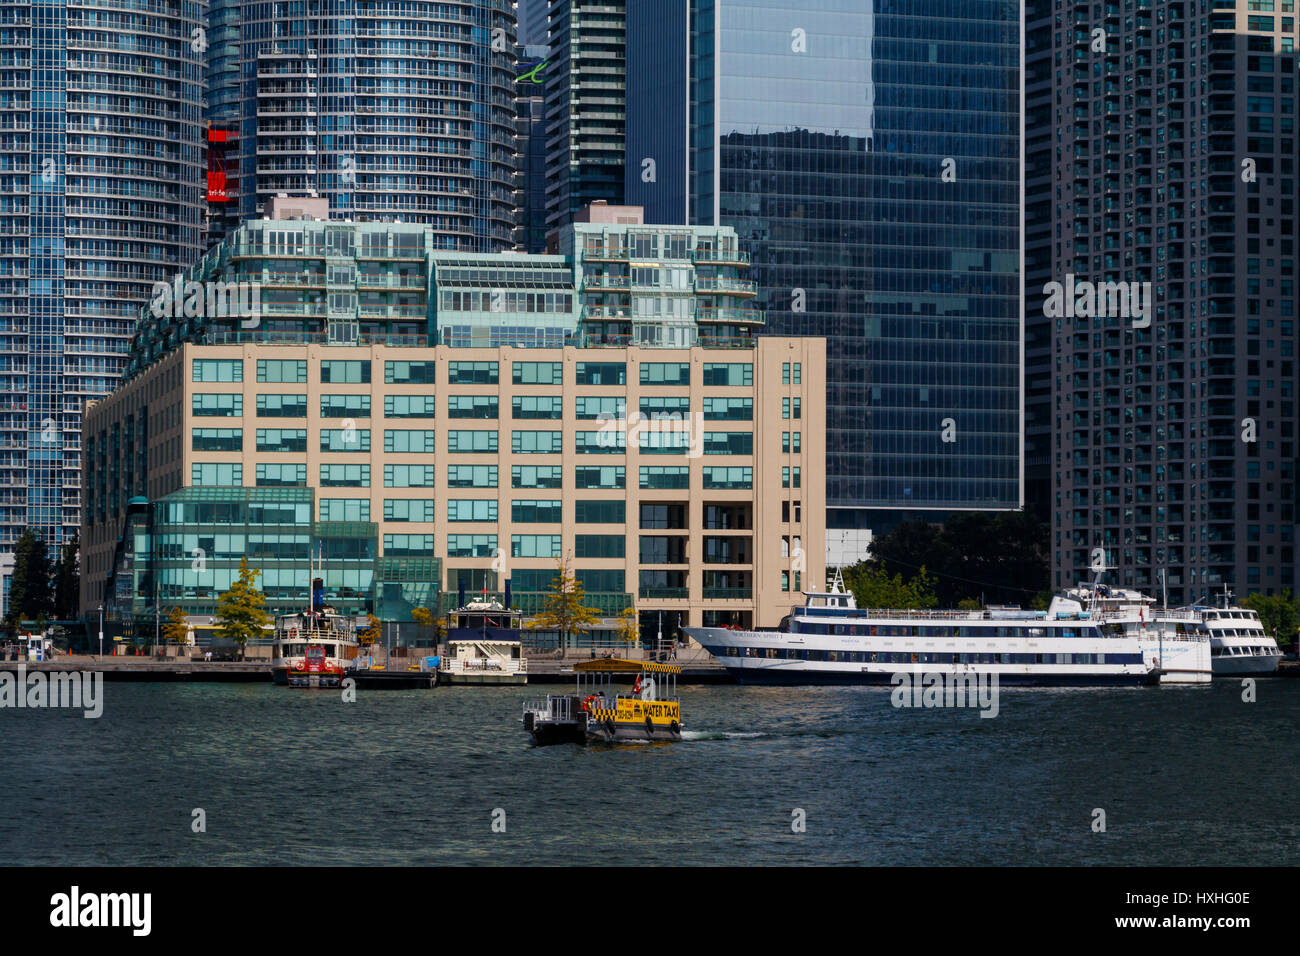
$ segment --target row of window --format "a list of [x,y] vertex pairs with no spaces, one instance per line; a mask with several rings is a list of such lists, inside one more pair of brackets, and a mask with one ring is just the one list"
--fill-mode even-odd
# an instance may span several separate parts
[[989,653],[942,653],[868,652],[824,650],[786,647],[782,648],[743,647],[732,650],[732,656],[768,659],[864,664],[1054,664],[1077,665],[1116,664],[1142,664],[1142,654],[1085,654],[1081,653],[1051,654]]
[[[243,395],[239,393],[194,393],[191,399],[191,414],[201,417],[242,417],[244,413]],[[327,394],[320,397],[320,418],[371,418],[372,396],[361,394]],[[620,396],[578,396],[576,400],[575,417],[580,420],[623,420],[627,418],[625,398]],[[307,394],[258,394],[256,400],[258,417],[306,418],[308,414]],[[499,419],[499,400],[497,396],[449,395],[447,399],[447,414],[449,418]],[[559,396],[514,396],[512,400],[512,417],[518,419],[563,420],[563,399]],[[753,421],[753,399],[746,397],[704,398],[701,413],[705,421]],[[384,399],[384,417],[436,418],[436,395],[386,395]],[[688,397],[642,397],[639,403],[641,416],[648,419],[685,420],[691,414]],[[785,398],[783,402],[783,418],[801,418],[801,400]]]
[[[203,462],[192,464],[191,482],[193,486],[243,486],[243,463]],[[256,485],[262,487],[307,486],[307,467],[306,463],[256,463]],[[319,483],[321,487],[371,487],[371,464],[320,464]],[[435,465],[387,464],[383,466],[384,487],[434,487],[436,483]],[[498,488],[498,465],[448,465],[447,486],[453,488]],[[753,467],[710,466],[702,468],[702,487],[706,489],[753,489]],[[639,481],[642,489],[689,489],[689,466],[640,466]],[[625,488],[626,470],[625,466],[578,467],[574,468],[574,488]],[[512,488],[562,488],[562,466],[512,466]]]
[[[304,359],[258,359],[256,374],[258,383],[304,384],[308,382],[308,362]],[[197,383],[243,382],[244,376],[243,359],[193,359],[192,380]],[[384,361],[384,380],[386,384],[433,384],[436,380],[436,361]],[[450,361],[447,365],[447,384],[497,384],[499,380],[499,363],[495,361]],[[321,360],[319,380],[323,383],[371,383],[371,362],[367,360]],[[753,384],[753,363],[704,363],[701,372],[703,386],[749,386]],[[575,383],[579,385],[626,385],[626,363],[578,362],[575,371]],[[563,362],[511,362],[512,381],[516,384],[563,384]],[[640,384],[681,386],[690,384],[690,363],[643,363],[640,367]],[[791,384],[791,363],[783,363],[783,384]],[[793,383],[801,382],[800,363],[793,363]]]
[[[521,499],[511,501],[511,520],[516,523],[562,523],[562,501],[557,499]],[[325,498],[320,500],[320,520],[339,522],[369,522],[371,518],[371,501],[367,498]],[[623,524],[626,520],[626,503],[620,500],[575,501],[575,522],[581,524]],[[494,499],[451,499],[446,502],[446,518],[448,522],[494,522],[498,520],[498,501]],[[384,521],[434,522],[436,518],[435,499],[384,499]]]

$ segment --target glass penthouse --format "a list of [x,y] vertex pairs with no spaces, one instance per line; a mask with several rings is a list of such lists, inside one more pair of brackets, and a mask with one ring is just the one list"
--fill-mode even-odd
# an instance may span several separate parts
[[558,238],[563,255],[448,253],[436,249],[428,228],[414,224],[329,222],[321,200],[274,200],[267,218],[245,223],[179,281],[180,296],[162,297],[143,312],[126,384],[89,410],[82,609],[89,618],[103,601],[111,630],[151,637],[154,620],[178,605],[200,625],[211,617],[244,554],[259,571],[272,609],[290,610],[304,603],[313,561],[330,600],[348,611],[404,622],[417,605],[447,610],[464,590],[506,597],[528,613],[538,609],[560,558],[567,558],[604,618],[634,606],[648,636],[694,622],[776,625],[801,588],[822,580],[821,547],[801,548],[823,536],[821,379],[825,345],[821,339],[755,338],[763,316],[752,309],[734,232],[726,227],[646,226],[636,208],[595,206]]

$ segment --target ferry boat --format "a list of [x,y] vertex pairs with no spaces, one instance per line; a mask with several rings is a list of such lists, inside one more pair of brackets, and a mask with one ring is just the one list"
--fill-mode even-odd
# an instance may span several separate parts
[[353,619],[336,613],[326,606],[318,610],[278,616],[275,622],[272,679],[275,684],[299,687],[338,687],[347,669],[356,661],[360,648]]
[[[677,688],[679,666],[614,658],[601,658],[575,663],[576,689],[574,694],[550,695],[543,701],[527,701],[523,707],[522,724],[538,745],[567,742],[616,742],[677,741],[681,739],[681,714]],[[614,689],[615,676],[634,678],[629,690]]]
[[493,600],[467,603],[449,615],[447,654],[440,656],[439,677],[444,683],[455,684],[505,685],[527,683],[527,660],[523,654],[522,629],[522,612],[507,608]]
[[1008,608],[976,610],[859,610],[852,594],[843,592],[838,573],[831,592],[804,592],[805,603],[783,620],[779,630],[744,630],[721,627],[686,627],[682,630],[708,650],[741,683],[780,684],[889,684],[900,671],[997,677],[1000,683],[1048,686],[1209,682],[1211,675],[1209,642],[1192,611],[1155,611],[1152,600],[1137,592],[1107,589],[1096,582],[1056,595],[1046,612]]
[[1282,654],[1275,639],[1267,634],[1255,610],[1229,605],[1231,596],[1226,587],[1221,608],[1195,607],[1211,644],[1213,676],[1266,675],[1276,673]]

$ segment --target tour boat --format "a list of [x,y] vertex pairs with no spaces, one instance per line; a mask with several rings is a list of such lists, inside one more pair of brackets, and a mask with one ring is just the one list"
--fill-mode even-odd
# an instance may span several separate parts
[[352,618],[335,613],[329,607],[280,616],[276,619],[272,673],[275,684],[297,687],[338,687],[347,669],[357,658],[359,651],[355,624]]
[[1276,640],[1266,632],[1257,612],[1250,609],[1226,605],[1226,599],[1224,608],[1196,608],[1211,644],[1213,676],[1266,675],[1276,673],[1282,654]]
[[493,601],[485,600],[466,604],[451,613],[447,637],[447,653],[441,656],[439,664],[439,681],[450,684],[506,685],[527,683],[527,659],[523,656],[522,629],[522,613]]
[[[532,701],[524,703],[522,723],[538,745],[566,742],[626,742],[677,741],[681,739],[681,714],[676,682],[681,670],[679,666],[614,658],[598,658],[575,663],[576,689],[574,694],[550,695],[543,701]],[[614,688],[614,677],[633,680],[630,689]]]
[[806,592],[803,606],[795,608],[777,630],[738,630],[722,627],[686,627],[682,630],[708,650],[739,682],[766,684],[892,684],[896,674],[921,672],[956,676],[997,677],[1000,683],[1054,686],[1209,682],[1211,675],[1209,641],[1193,612],[1155,609],[1153,600],[1137,592],[1107,588],[1096,582],[1055,595],[1047,611],[994,607],[981,610],[858,610],[853,595],[842,590],[838,573],[831,592]]

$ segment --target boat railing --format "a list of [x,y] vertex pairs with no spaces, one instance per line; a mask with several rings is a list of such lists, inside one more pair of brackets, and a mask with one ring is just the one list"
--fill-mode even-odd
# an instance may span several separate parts
[[527,658],[472,658],[466,659],[445,657],[439,665],[442,670],[449,673],[457,673],[473,671],[497,671],[505,673],[527,673]]
[[568,695],[549,695],[545,700],[533,700],[525,701],[523,705],[523,713],[532,713],[548,720],[563,721],[573,721],[573,698]]

